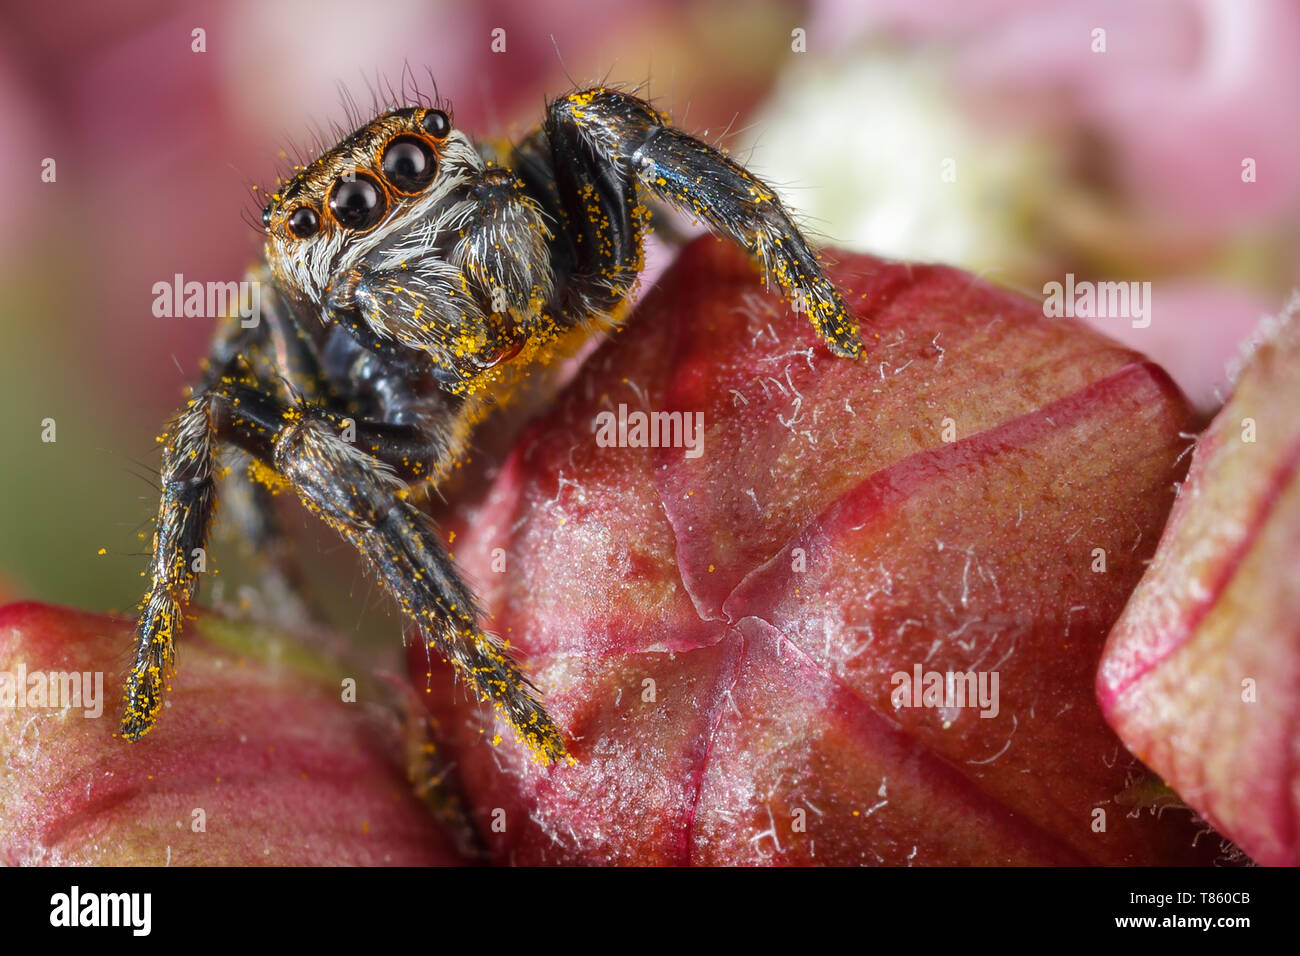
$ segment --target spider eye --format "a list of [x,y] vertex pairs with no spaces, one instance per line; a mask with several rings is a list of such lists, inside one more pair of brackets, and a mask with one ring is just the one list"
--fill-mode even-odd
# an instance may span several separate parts
[[364,230],[371,228],[382,218],[386,211],[385,197],[377,183],[370,176],[357,175],[354,180],[340,180],[335,186],[329,200],[330,210],[338,222],[347,229]]
[[446,113],[440,110],[428,110],[421,121],[422,128],[432,136],[439,139],[446,137],[451,132],[451,123]]
[[269,228],[271,224],[272,209],[271,204],[268,203],[263,209],[261,215],[261,220],[264,228]]
[[[319,217],[315,210],[308,207],[300,207],[288,216],[287,223],[288,229],[296,238],[305,239],[315,234],[319,228]],[[264,211],[263,221],[267,222],[267,211]]]
[[391,142],[384,151],[381,164],[385,176],[394,187],[402,192],[413,193],[424,189],[433,179],[436,169],[436,158],[428,145],[415,137],[399,137]]

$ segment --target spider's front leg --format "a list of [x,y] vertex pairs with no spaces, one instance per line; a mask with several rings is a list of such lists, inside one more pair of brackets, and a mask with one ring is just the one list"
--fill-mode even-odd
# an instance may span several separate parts
[[[609,168],[616,169],[625,182],[639,182],[654,195],[702,219],[714,229],[735,240],[761,262],[767,275],[808,318],[834,354],[855,358],[863,351],[858,331],[836,287],[825,277],[812,250],[772,189],[748,171],[703,142],[671,126],[645,101],[617,90],[593,89],[563,97],[550,105],[544,131],[549,142],[554,175],[570,227],[582,233],[600,227],[606,235],[585,240],[590,255],[596,242],[611,246],[628,241],[619,230],[605,226],[599,219],[617,211],[618,183],[610,179]],[[633,230],[639,225],[634,218],[627,225]]]

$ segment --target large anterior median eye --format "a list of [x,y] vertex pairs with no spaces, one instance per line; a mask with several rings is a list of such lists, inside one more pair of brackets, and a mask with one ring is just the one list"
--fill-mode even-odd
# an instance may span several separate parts
[[372,228],[386,213],[386,201],[383,191],[369,175],[357,174],[353,180],[340,180],[333,188],[329,201],[329,208],[335,219],[345,228],[361,231]]
[[428,186],[436,172],[436,157],[428,144],[413,136],[400,136],[391,141],[384,151],[381,162],[383,173],[395,189],[406,193],[418,192]]

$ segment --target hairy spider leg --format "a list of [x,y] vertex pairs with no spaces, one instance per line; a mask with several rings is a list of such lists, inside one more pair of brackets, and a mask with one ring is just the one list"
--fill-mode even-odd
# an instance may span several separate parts
[[[544,130],[550,145],[550,170],[540,159],[536,143],[520,147],[521,166],[571,228],[580,265],[573,273],[578,285],[626,288],[628,272],[640,269],[640,239],[649,215],[636,198],[632,183],[639,182],[656,197],[695,216],[737,242],[760,262],[767,278],[808,318],[834,355],[857,358],[863,350],[858,331],[837,289],[824,275],[811,248],[772,189],[716,149],[670,125],[644,101],[615,89],[595,89],[572,94],[550,103]],[[539,182],[549,172],[556,187]]]
[[[317,405],[283,402],[270,387],[244,376],[229,376],[203,389],[171,424],[164,447],[163,496],[155,537],[152,587],[143,602],[137,630],[137,660],[127,682],[122,734],[133,740],[153,728],[163,699],[163,686],[172,665],[183,611],[195,594],[198,578],[187,562],[191,551],[204,545],[215,508],[214,465],[218,448],[225,443],[242,449],[294,489],[305,506],[336,530],[374,567],[381,583],[429,644],[438,648],[515,729],[542,763],[568,757],[562,734],[539,703],[534,690],[500,642],[478,628],[478,612],[471,592],[459,579],[429,517],[410,501],[403,477],[420,478],[432,449],[444,446],[445,438],[419,424],[358,420]],[[351,424],[355,429],[355,445],[339,436]]]
[[135,660],[126,682],[121,734],[128,739],[136,739],[154,727],[163,703],[164,687],[175,661],[175,641],[181,631],[183,612],[197,591],[199,576],[191,563],[194,550],[204,547],[214,513],[216,497],[214,468],[217,444],[209,413],[211,395],[205,391],[192,398],[185,409],[171,420],[165,434],[161,475],[162,491],[154,534],[149,589],[141,603],[137,622]]
[[[335,397],[310,339],[286,302],[275,292],[267,270],[261,268],[248,275],[260,288],[258,321],[249,327],[238,314],[222,319],[203,369],[200,391],[242,370],[253,380],[273,384],[282,400],[320,400]],[[219,474],[218,497],[221,504],[222,524],[230,529],[230,536],[243,544],[259,564],[260,589],[266,594],[271,621],[301,630],[325,620],[324,612],[312,596],[288,538],[274,509],[274,489],[268,485],[256,459],[249,459]]]

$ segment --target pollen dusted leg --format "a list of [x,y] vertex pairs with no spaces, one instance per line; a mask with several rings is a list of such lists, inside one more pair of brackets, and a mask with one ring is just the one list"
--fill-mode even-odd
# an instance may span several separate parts
[[713,229],[735,240],[761,263],[768,279],[803,310],[834,355],[857,358],[862,349],[857,328],[834,285],[824,276],[814,254],[774,192],[751,173],[709,145],[669,125],[647,102],[611,88],[575,93],[552,102],[543,129],[551,154],[545,158],[536,135],[520,145],[516,159],[537,196],[559,216],[572,236],[575,286],[628,287],[627,273],[640,272],[640,239],[649,214],[635,196],[637,183],[662,200],[706,221]]
[[197,577],[186,564],[191,550],[204,545],[213,510],[212,464],[219,443],[231,443],[252,455],[292,487],[304,504],[354,546],[376,572],[381,583],[429,644],[440,649],[461,675],[506,718],[543,763],[568,757],[562,734],[542,708],[533,689],[502,646],[478,627],[478,612],[471,592],[460,580],[427,515],[409,501],[403,477],[419,478],[434,450],[446,447],[437,430],[425,433],[417,426],[368,421],[354,422],[357,445],[340,438],[348,418],[317,406],[288,405],[247,385],[217,385],[195,399],[170,431],[164,454],[164,493],[155,540],[154,582],[143,604],[137,632],[137,663],[128,682],[123,735],[135,739],[154,727],[183,609],[197,590]]
[[205,545],[215,506],[213,467],[217,443],[209,414],[208,396],[200,395],[169,425],[163,453],[162,495],[155,529],[150,587],[140,606],[136,632],[135,661],[127,680],[121,730],[124,738],[135,739],[152,729],[162,706],[164,686],[175,658],[175,641],[181,630],[182,614],[197,590],[198,577],[190,565],[192,552]]
[[305,505],[335,529],[364,556],[404,615],[416,625],[423,639],[443,652],[459,673],[473,682],[482,700],[490,701],[544,764],[568,758],[562,734],[539,703],[533,689],[498,640],[479,629],[479,614],[472,593],[461,581],[428,516],[406,499],[405,489],[387,469],[378,468],[374,459],[338,438],[337,433],[308,419],[283,431],[275,443],[274,459],[277,471],[289,480]]

